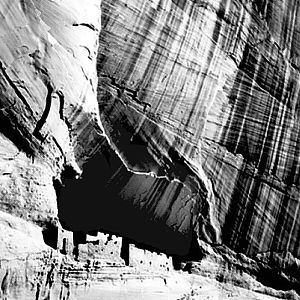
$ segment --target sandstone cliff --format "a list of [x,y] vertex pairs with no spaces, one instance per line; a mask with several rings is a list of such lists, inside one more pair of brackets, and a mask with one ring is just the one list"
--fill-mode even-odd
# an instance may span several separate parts
[[[239,253],[243,253],[259,262],[268,262],[297,282],[299,215],[299,159],[298,142],[299,32],[299,6],[297,2],[219,1],[154,1],[148,4],[137,1],[103,1],[103,21],[97,65],[99,76],[99,93],[98,97],[101,119],[108,134],[124,161],[134,171],[151,173],[157,178],[148,188],[149,196],[144,191],[138,194],[146,202],[145,206],[155,207],[155,216],[164,218],[168,225],[185,234],[192,228],[196,231],[198,238],[221,247],[225,246]],[[158,196],[152,198],[152,186],[161,182],[161,176],[171,182],[178,181],[190,190],[189,199],[181,200],[178,192],[172,196],[163,185],[156,189]],[[177,202],[191,205],[186,211]],[[167,194],[170,201],[163,199],[162,195]],[[164,204],[150,204],[161,200]]]
[[[51,275],[58,266],[94,274],[97,282],[97,265],[77,265],[46,246],[44,242],[82,260],[103,258],[103,254],[95,254],[97,249],[83,250],[80,245],[87,241],[86,233],[103,231],[121,235],[141,247],[163,252],[174,257],[174,265],[198,276],[205,275],[215,279],[280,297],[297,297],[295,291],[299,293],[299,133],[298,116],[300,29],[300,4],[295,0],[283,1],[209,0],[205,1],[155,0],[103,0],[100,9],[100,1],[45,1],[25,0],[1,2],[0,53],[0,75],[1,93],[0,124],[1,208],[0,260],[10,259],[5,270],[17,259],[44,253],[47,273],[40,275],[45,294],[52,286]],[[65,237],[59,240],[62,228],[74,233],[75,252]],[[2,271],[2,294],[7,294],[5,286],[10,271]],[[63,283],[67,273],[63,271],[59,275]],[[121,259],[121,270],[126,267]],[[37,300],[43,293],[37,292]],[[23,245],[19,240],[29,241]]]

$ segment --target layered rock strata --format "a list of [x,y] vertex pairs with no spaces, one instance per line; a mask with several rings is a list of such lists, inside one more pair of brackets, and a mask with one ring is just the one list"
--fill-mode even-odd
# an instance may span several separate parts
[[[288,250],[297,256],[298,208],[298,143],[297,106],[299,80],[298,55],[298,7],[296,2],[278,4],[223,0],[219,1],[153,1],[146,4],[136,1],[103,1],[103,29],[101,33],[98,64],[99,82],[99,104],[101,117],[111,139],[133,170],[147,172],[184,182],[184,168],[204,183],[207,194],[201,195],[201,202],[209,202],[207,211],[200,211],[199,235],[213,243],[224,243],[235,250],[253,256],[260,252]],[[205,221],[210,222],[206,229]]]
[[[100,1],[92,1],[85,8],[81,1],[29,1],[5,1],[1,2],[0,61],[1,104],[0,112],[1,134],[0,152],[1,188],[0,206],[2,210],[40,224],[57,218],[56,192],[53,186],[53,179],[60,179],[62,170],[66,170],[67,176],[75,177],[81,173],[80,165],[88,150],[86,146],[90,139],[92,144],[97,138],[96,126],[99,122],[96,94],[96,72],[95,65],[100,27]],[[98,132],[102,133],[98,125]]]
[[99,33],[101,25],[100,1],[36,1],[32,0],[18,1],[9,1],[3,0],[0,5],[0,225],[0,299],[26,299],[26,293],[36,295],[35,300],[43,297],[38,293],[40,283],[44,280],[43,271],[55,263],[52,258],[50,249],[45,243],[42,231],[49,226],[58,226],[57,196],[53,182],[61,181],[61,175],[73,178],[81,174],[81,166],[85,158],[90,156],[88,144],[94,145],[101,135],[96,95],[97,84],[96,61]]
[[[279,289],[299,291],[299,249],[298,244],[299,222],[299,160],[298,121],[300,4],[296,1],[255,1],[233,0],[204,1],[154,0],[150,1],[104,0],[101,5],[102,25],[100,18],[100,1],[46,1],[27,0],[1,2],[0,51],[0,185],[0,244],[1,280],[2,295],[12,295],[8,288],[17,276],[9,277],[12,269],[32,270],[34,291],[36,299],[50,296],[56,274],[62,274],[59,278],[62,289],[54,289],[54,297],[68,298],[74,282],[65,281],[63,274],[90,274],[87,260],[95,256],[94,246],[82,247],[83,240],[75,241],[80,234],[100,230],[116,233],[149,248],[175,255],[179,265],[191,273],[202,274],[244,286],[243,276],[248,273],[265,284]],[[58,218],[71,239],[74,231],[75,247],[66,237],[60,240]],[[68,261],[66,257],[80,258],[85,257],[86,262]],[[45,243],[61,250],[65,257],[50,249]],[[272,294],[284,297],[298,297],[293,293]],[[199,261],[180,264],[181,257]],[[26,286],[30,277],[26,275],[19,280]],[[235,273],[243,273],[242,279],[236,280]],[[47,271],[38,273],[39,263]],[[97,281],[98,267],[92,266]],[[275,281],[263,280],[271,274]],[[56,271],[67,267],[68,272]],[[127,270],[122,261],[121,270]],[[24,245],[17,240],[27,240]]]
[[[285,268],[291,257],[296,270],[298,258],[299,202],[298,103],[299,69],[299,4],[295,1],[282,2],[234,1],[152,1],[145,3],[138,1],[103,1],[103,13],[98,62],[99,90],[98,98],[101,120],[108,136],[125,165],[133,172],[150,174],[157,178],[166,178],[169,182],[178,181],[190,189],[190,196],[196,191],[197,197],[188,200],[193,206],[191,222],[187,226],[196,231],[199,238],[216,245],[224,245],[235,251],[285,270],[290,278],[297,283],[297,273]],[[175,214],[171,226],[175,231],[181,228],[182,220],[177,215],[188,217],[189,213],[185,213],[171,205],[168,210]],[[157,205],[158,197],[148,200],[155,207],[160,207],[154,213],[158,219],[163,208]],[[168,190],[161,186],[156,188],[161,193]],[[143,193],[139,193],[140,199],[144,199]],[[283,258],[276,261],[275,256]]]

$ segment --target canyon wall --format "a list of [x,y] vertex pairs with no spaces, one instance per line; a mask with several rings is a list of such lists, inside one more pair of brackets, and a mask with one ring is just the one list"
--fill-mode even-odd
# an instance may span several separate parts
[[191,182],[183,181],[188,177],[192,177],[204,191],[195,202],[200,204],[197,210],[197,234],[208,242],[227,245],[234,250],[252,256],[269,251],[277,252],[288,251],[298,257],[299,214],[298,209],[299,188],[298,113],[299,68],[298,62],[299,40],[298,4],[294,1],[274,3],[266,0],[261,5],[253,1],[153,1],[147,4],[136,1],[103,1],[103,21],[97,65],[99,76],[99,93],[98,97],[101,119],[110,138],[126,163],[135,171],[146,172],[182,182],[191,187]]
[[[153,0],[54,1],[23,0],[1,2],[0,51],[0,174],[0,261],[5,266],[1,279],[4,287],[11,266],[18,269],[15,260],[24,259],[19,268],[27,268],[28,257],[37,256],[48,271],[39,276],[47,283],[45,289],[51,290],[53,270],[73,269],[88,275],[91,265],[83,267],[78,261],[83,243],[92,244],[86,238],[86,234],[102,231],[122,236],[143,248],[173,256],[174,266],[199,276],[203,275],[277,296],[298,298],[296,294],[287,294],[256,287],[262,284],[280,290],[299,291],[299,132],[298,117],[300,29],[300,4],[295,0],[282,1],[212,0],[203,1]],[[60,230],[67,230],[72,241],[68,245],[67,238],[59,240]],[[100,258],[89,245],[93,250],[84,254],[85,260]],[[38,278],[35,284],[37,299],[42,296]],[[70,282],[64,282],[65,272],[60,270],[59,277],[65,288]],[[28,267],[39,278],[38,265]],[[4,295],[8,289],[1,288]]]
[[[137,1],[104,1],[102,5],[103,20],[97,64],[99,83],[98,99],[101,119],[106,132],[123,161],[132,171],[150,174],[158,180],[164,178],[171,182],[180,182],[189,189],[190,198],[180,199],[171,194],[161,185],[155,189],[158,196],[153,196],[153,184],[149,184],[148,191],[134,189],[146,207],[155,207],[155,218],[167,218],[166,225],[183,234],[188,234],[186,228],[192,228],[198,239],[214,245],[216,249],[245,254],[256,262],[259,269],[266,264],[275,268],[274,282],[281,282],[280,288],[290,288],[285,279],[291,280],[293,288],[298,289],[299,225],[299,103],[299,4],[295,1],[225,1],[152,1],[148,3]],[[178,201],[185,205],[190,202],[193,208],[185,211],[177,206]],[[160,196],[163,190],[166,195],[169,201]],[[187,226],[183,225],[182,216],[188,221]],[[165,205],[169,211],[164,212]]]
[[61,3],[57,1],[5,1],[1,2],[0,62],[1,106],[0,110],[1,134],[1,154],[0,158],[1,174],[0,181],[1,187],[0,210],[40,225],[57,221],[57,203],[53,180],[60,180],[62,170],[72,178],[81,175],[80,165],[88,151],[85,147],[90,139],[92,144],[101,133],[96,97],[97,81],[95,64],[97,55],[98,37],[101,25],[100,2],[95,0],[85,7],[80,1],[65,1]]

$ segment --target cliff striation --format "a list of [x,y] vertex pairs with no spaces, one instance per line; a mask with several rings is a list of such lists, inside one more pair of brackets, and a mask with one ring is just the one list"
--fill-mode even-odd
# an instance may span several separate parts
[[1,210],[41,225],[45,222],[57,219],[57,204],[53,180],[60,178],[63,169],[73,178],[81,173],[80,165],[86,151],[84,147],[96,132],[99,121],[96,97],[96,73],[95,64],[97,52],[97,39],[100,29],[100,1],[94,1],[85,8],[77,1],[60,3],[59,1],[5,1],[1,2],[0,61],[1,106],[0,110],[1,136],[0,150],[1,186],[0,206]]
[[[37,299],[48,293],[55,297],[69,297],[75,281],[99,283],[115,277],[113,269],[106,269],[111,259],[118,267],[116,274],[144,269],[140,266],[136,268],[132,259],[139,248],[163,252],[173,257],[173,267],[166,256],[160,266],[168,265],[152,280],[163,280],[174,266],[187,272],[180,280],[189,282],[204,275],[218,281],[282,298],[287,297],[297,298],[300,292],[299,271],[299,134],[300,6],[297,0],[283,1],[211,0],[204,1],[154,0],[50,1],[23,0],[19,1],[4,1],[0,5],[1,20],[0,33],[0,212],[0,262],[8,259],[2,275],[2,294],[7,295],[6,281],[16,260],[23,259],[26,266],[29,255],[37,255],[44,263],[46,272],[39,277],[36,265],[27,267],[36,275],[35,287]],[[97,231],[123,236],[120,249],[104,252],[115,247],[97,237]],[[162,260],[148,251],[141,256],[143,260]],[[184,299],[200,292],[177,291]],[[152,276],[138,271],[134,281]],[[17,240],[33,241],[22,245]],[[50,294],[54,282],[60,282]]]
[[[200,202],[197,234],[205,240],[218,244],[223,243],[235,250],[253,256],[261,252],[274,251],[289,251],[297,256],[298,208],[298,127],[297,123],[299,71],[298,60],[298,5],[292,1],[279,4],[266,2],[259,4],[254,1],[155,1],[148,4],[132,1],[104,1],[103,6],[103,27],[100,37],[99,58],[97,62],[100,92],[98,98],[101,117],[109,135],[125,161],[133,170],[148,172],[182,182],[188,177],[199,178],[199,185],[205,192],[199,196]],[[139,155],[131,155],[137,144],[140,148]]]

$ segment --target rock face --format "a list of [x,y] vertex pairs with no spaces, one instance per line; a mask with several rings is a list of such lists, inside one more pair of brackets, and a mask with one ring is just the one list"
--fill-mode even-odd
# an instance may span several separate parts
[[[0,297],[17,298],[13,290],[24,284],[30,291],[29,284],[39,289],[38,277],[45,278],[39,268],[44,265],[45,269],[51,266],[51,252],[43,239],[42,228],[58,224],[57,197],[53,182],[61,179],[62,172],[69,177],[74,177],[81,173],[80,167],[85,157],[89,157],[87,145],[96,141],[101,134],[96,96],[97,83],[96,62],[99,32],[101,25],[100,1],[88,1],[86,7],[82,1],[9,1],[3,0],[0,5],[0,161]],[[20,299],[27,298],[21,293]]]
[[[264,284],[279,289],[299,291],[299,133],[298,116],[300,29],[300,5],[297,0],[283,1],[209,0],[205,1],[158,0],[144,1],[136,0],[70,1],[4,0],[0,5],[1,20],[0,33],[0,196],[0,263],[8,258],[11,262],[1,276],[1,292],[6,295],[10,264],[21,257],[25,262],[20,268],[30,269],[36,276],[36,299],[45,296],[52,287],[54,274],[58,274],[62,287],[73,285],[65,277],[64,267],[80,274],[90,274],[90,265],[70,262],[44,244],[43,237],[47,244],[79,259],[84,238],[78,238],[82,232],[105,231],[120,235],[145,247],[194,261],[178,265],[188,271],[245,286],[249,273]],[[74,234],[75,251],[69,250],[68,238],[59,239],[58,222]],[[28,254],[36,255],[48,271],[39,276],[36,265],[28,267]],[[89,246],[84,253],[85,260],[98,259],[96,246]],[[17,240],[27,237],[34,242],[19,246]],[[245,287],[269,293],[253,284]],[[58,297],[70,297],[69,288]],[[6,231],[10,233],[10,238],[5,237]]]
[[[74,175],[80,173],[80,158],[85,156],[85,147],[92,135],[91,129],[98,121],[98,111],[96,99],[96,76],[95,61],[97,53],[97,39],[100,29],[100,1],[93,1],[85,9],[78,1],[58,3],[60,1],[1,1],[0,62],[1,106],[0,111],[1,133],[0,152],[1,186],[0,209],[38,223],[57,217],[56,194],[53,185],[53,178],[59,178],[63,169]],[[85,134],[85,140],[81,137]]]
[[[192,226],[199,238],[209,243],[226,246],[237,252],[243,253],[260,262],[267,262],[291,276],[296,276],[291,269],[297,268],[299,253],[299,128],[298,124],[299,64],[299,4],[295,1],[282,2],[258,1],[171,1],[141,1],[104,1],[102,6],[103,20],[98,59],[99,93],[98,97],[101,119],[106,132],[124,162],[131,171],[149,173],[158,178],[164,177],[170,182],[179,181],[190,190],[187,197],[181,199],[167,192],[169,186],[156,186],[156,196],[148,197],[158,179],[151,183],[146,192],[134,189],[140,199],[156,209],[153,215],[173,220],[167,225],[185,234]],[[178,203],[190,203],[192,209],[184,211]],[[170,203],[166,214],[159,200],[165,204]],[[167,195],[168,201],[160,195]]]
[[[259,4],[236,1],[156,1],[146,5],[137,1],[104,1],[103,6],[103,28],[100,38],[100,56],[98,62],[100,92],[99,101],[101,117],[112,140],[133,170],[149,172],[184,182],[182,171],[184,167],[205,183],[208,194],[202,195],[200,202],[208,202],[208,211],[198,210],[202,217],[198,233],[210,242],[223,243],[234,249],[253,256],[260,252],[287,250],[297,255],[298,209],[298,151],[297,98],[298,84],[297,47],[298,35],[296,3],[276,5],[271,3]],[[138,152],[135,140],[141,141],[139,156],[130,155],[134,151]],[[167,159],[171,162],[173,169],[169,167]],[[126,148],[121,147],[127,142]]]

